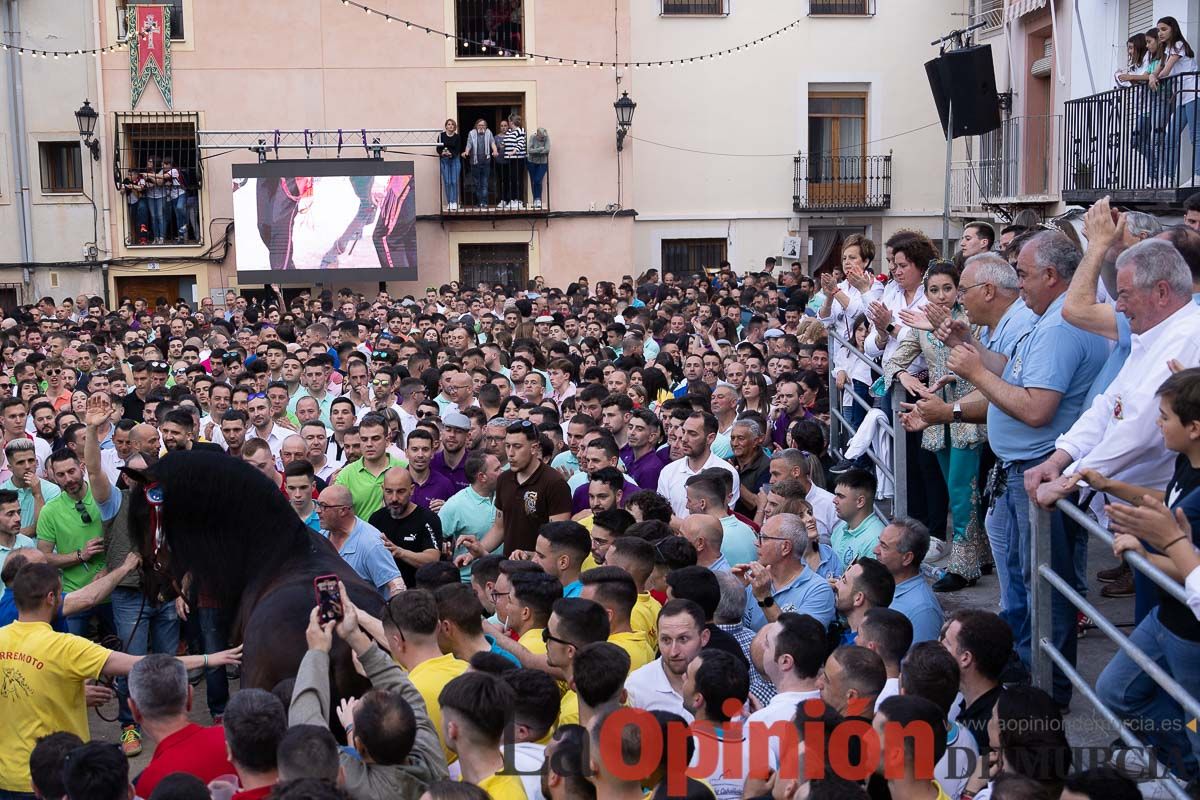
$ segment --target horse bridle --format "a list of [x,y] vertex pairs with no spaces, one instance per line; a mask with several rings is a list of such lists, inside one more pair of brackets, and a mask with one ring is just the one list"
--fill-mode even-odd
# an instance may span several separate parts
[[150,509],[151,552],[150,552],[152,568],[157,572],[162,570],[163,565],[160,560],[161,550],[164,544],[164,538],[162,522],[162,508],[164,497],[164,493],[160,484],[156,482],[145,485],[144,494]]

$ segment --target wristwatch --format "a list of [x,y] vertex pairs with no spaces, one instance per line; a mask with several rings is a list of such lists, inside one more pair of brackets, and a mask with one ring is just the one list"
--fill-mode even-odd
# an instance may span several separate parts
[[769,608],[775,605],[775,597],[770,595],[765,598],[761,600],[757,601],[760,608]]
[[952,415],[953,413],[953,423],[960,423],[963,421],[963,417],[960,402],[956,401],[953,406]]
[[77,549],[76,554],[77,558],[79,559],[80,563],[86,563],[82,553],[82,549]]
[[896,329],[894,323],[889,323],[886,327],[886,331],[890,334],[894,334]]

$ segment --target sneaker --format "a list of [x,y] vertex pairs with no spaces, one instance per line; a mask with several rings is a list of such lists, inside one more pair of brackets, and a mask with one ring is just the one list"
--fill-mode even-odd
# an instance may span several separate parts
[[949,545],[940,539],[930,538],[929,548],[923,563],[934,563],[939,561],[949,555],[950,551]]
[[975,585],[978,579],[968,579],[956,573],[950,572],[946,572],[941,578],[933,584],[931,588],[934,592],[945,593],[958,591]]
[[855,467],[855,462],[849,459],[843,458],[836,464],[829,468],[829,472],[833,474],[842,474]]
[[1111,583],[1118,580],[1130,571],[1128,564],[1123,561],[1115,567],[1099,571],[1096,576],[1098,581],[1102,583]]
[[128,725],[123,727],[120,739],[123,753],[130,758],[135,757],[141,754],[143,750],[142,739],[142,735],[135,725]]
[[1090,618],[1081,611],[1077,611],[1077,619],[1076,623],[1077,631],[1077,638],[1084,638],[1088,630],[1093,626]]
[[1135,592],[1134,577],[1131,569],[1122,577],[1104,586],[1101,590],[1101,596],[1109,598],[1120,598],[1133,596]]
[[542,201],[540,200],[536,200],[533,205],[534,209],[538,210],[542,209]]
[[1132,780],[1139,781],[1163,780],[1168,777],[1169,771],[1159,759],[1147,748],[1130,748],[1122,742],[1119,746],[1114,748],[1109,759],[1109,764],[1116,770]]

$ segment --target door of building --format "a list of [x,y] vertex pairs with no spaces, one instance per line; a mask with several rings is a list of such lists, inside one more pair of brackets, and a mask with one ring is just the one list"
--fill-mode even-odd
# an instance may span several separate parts
[[174,302],[179,295],[180,285],[180,280],[178,276],[137,276],[133,277],[115,277],[116,294],[119,301],[125,299],[134,300],[140,297],[146,300],[148,307],[155,308],[158,298],[164,298],[168,304]]

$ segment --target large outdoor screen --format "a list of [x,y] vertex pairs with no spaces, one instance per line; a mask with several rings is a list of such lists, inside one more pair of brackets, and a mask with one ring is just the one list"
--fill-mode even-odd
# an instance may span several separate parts
[[238,281],[263,283],[330,282],[342,280],[417,280],[416,211],[412,161],[342,160],[293,160],[233,165],[233,191]]

